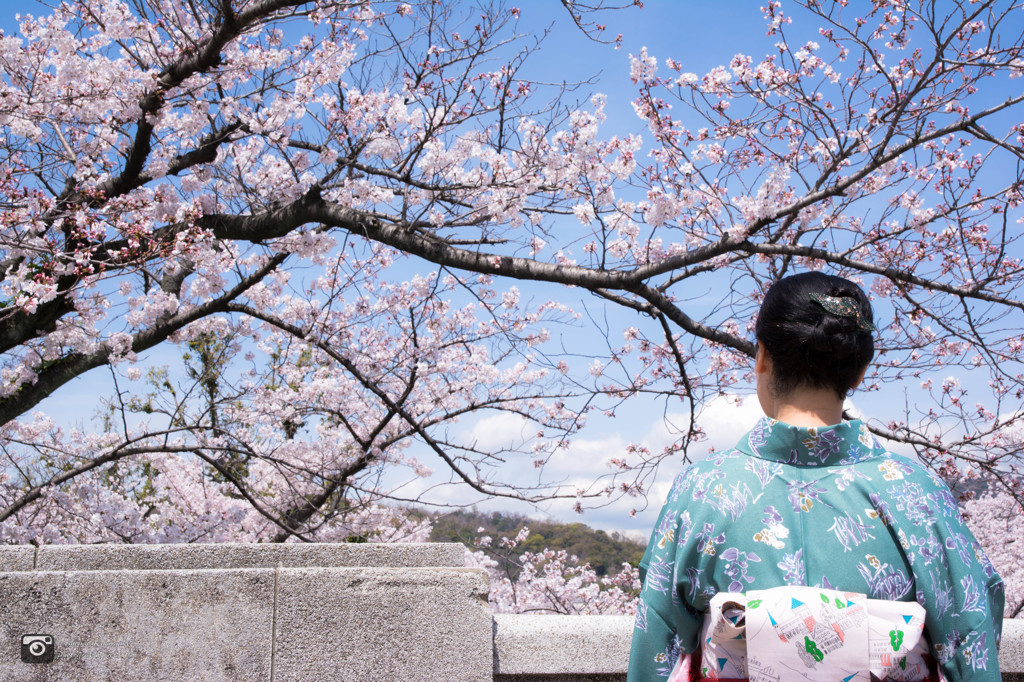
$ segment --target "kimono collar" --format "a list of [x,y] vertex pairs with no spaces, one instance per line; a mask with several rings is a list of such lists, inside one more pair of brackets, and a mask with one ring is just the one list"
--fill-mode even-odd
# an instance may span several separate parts
[[755,457],[794,465],[813,466],[851,464],[884,452],[862,421],[854,420],[823,427],[799,427],[765,417],[738,443],[737,449]]

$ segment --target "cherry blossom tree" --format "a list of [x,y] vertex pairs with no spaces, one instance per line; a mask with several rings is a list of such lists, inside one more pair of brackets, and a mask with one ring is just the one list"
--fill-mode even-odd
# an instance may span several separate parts
[[1020,558],[1020,544],[1024,535],[1024,516],[1020,513],[1018,504],[1014,496],[1004,492],[979,496],[967,501],[963,506],[970,526],[1004,582],[1006,595],[1005,616],[1009,618],[1019,617],[1024,608],[1024,570]]
[[[273,1],[184,8],[177,3],[67,3],[45,18],[22,18],[19,37],[4,37],[4,244],[2,405],[6,462],[0,527],[8,541],[330,538],[369,528],[363,516],[379,517],[376,481],[384,465],[426,469],[404,450],[412,438],[427,446],[458,481],[489,495],[532,496],[492,477],[487,468],[502,456],[450,438],[445,425],[477,410],[509,411],[563,436],[579,427],[580,415],[564,405],[565,394],[530,350],[564,311],[558,303],[521,304],[516,289],[495,290],[488,277],[435,269],[418,275],[397,250],[366,238],[361,225],[396,209],[414,230],[423,231],[449,201],[440,176],[452,166],[444,147],[489,119],[522,117],[528,91],[505,92],[523,55],[508,47],[512,60],[491,71],[477,69],[509,40],[499,37],[510,17],[496,10],[482,18],[438,4]],[[71,379],[106,365],[120,381],[104,430],[95,433],[69,432],[32,408]],[[164,392],[140,394],[123,384],[139,380],[138,354],[165,342],[191,347],[207,366],[175,391],[167,375],[149,376]],[[306,205],[342,210],[349,233],[304,214]],[[482,195],[514,183],[497,177],[480,185]],[[485,172],[467,168],[466,187]],[[398,534],[423,537],[422,524]],[[557,123],[564,111],[541,107]],[[545,443],[531,454],[542,463]]]
[[[572,615],[635,615],[641,585],[638,568],[624,563],[620,572],[602,578],[586,563],[581,564],[579,558],[563,550],[525,551],[516,558],[515,552],[529,536],[529,527],[525,527],[513,538],[501,537],[495,547],[492,536],[477,537],[476,550],[466,549],[466,565],[487,569],[490,579],[489,601],[495,612]],[[499,556],[509,560],[504,565],[518,569],[515,574],[509,569],[502,571],[492,556]]]
[[[644,494],[660,461],[689,453],[701,437],[699,409],[711,397],[740,390],[750,381],[752,316],[769,281],[797,269],[824,269],[861,280],[875,298],[879,359],[867,378],[867,395],[912,389],[901,411],[866,415],[875,433],[915,452],[951,480],[984,472],[1019,501],[1019,448],[1010,434],[1022,413],[1020,200],[1024,150],[1021,5],[1013,2],[768,3],[763,13],[776,45],[769,55],[742,55],[704,75],[689,72],[683,55],[633,54],[628,65],[638,129],[617,136],[602,132],[608,100],[544,84],[531,71],[538,38],[516,27],[528,8],[431,1],[239,0],[184,4],[167,0],[67,0],[0,38],[1,203],[0,304],[0,539],[10,542],[338,538],[378,525],[412,537],[423,535],[415,520],[379,507],[382,496],[403,500],[402,486],[382,483],[385,470],[443,468],[459,484],[483,494],[528,499]],[[657,401],[690,414],[679,439],[661,451],[629,446],[589,489],[543,478],[544,465],[598,411],[611,415],[625,401]],[[38,407],[79,376],[105,370],[117,384],[102,429],[69,430]],[[589,331],[604,342],[571,354],[550,338],[552,325],[589,323],[561,303],[570,286],[614,313]],[[532,434],[506,449],[485,449],[454,426],[458,420],[489,413],[515,414]],[[606,36],[596,7],[566,0],[565,29]],[[162,373],[139,359],[168,346],[190,354],[190,371]],[[501,477],[507,464],[538,468],[538,483],[524,488]]]

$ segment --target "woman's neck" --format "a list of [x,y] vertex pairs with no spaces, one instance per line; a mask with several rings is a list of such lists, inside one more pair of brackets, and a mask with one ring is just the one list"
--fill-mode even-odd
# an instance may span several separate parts
[[801,427],[817,427],[833,425],[842,422],[843,399],[838,397],[834,390],[802,387],[780,396],[773,396],[772,414],[768,416],[791,425]]
[[[802,384],[782,394],[775,392],[774,364],[763,343],[759,341],[755,362],[757,397],[766,416],[799,427],[815,427],[828,426],[840,423],[842,418],[844,398],[832,388],[824,387],[815,387]],[[850,388],[854,388],[862,381],[867,368],[866,365]]]

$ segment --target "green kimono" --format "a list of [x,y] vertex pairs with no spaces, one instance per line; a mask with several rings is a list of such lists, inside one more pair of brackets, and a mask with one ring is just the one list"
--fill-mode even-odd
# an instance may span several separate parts
[[711,598],[719,591],[741,592],[785,585],[808,585],[866,594],[875,599],[918,601],[926,610],[925,630],[935,658],[948,680],[1000,680],[997,652],[1004,602],[1002,582],[964,521],[946,484],[919,465],[883,449],[859,420],[821,428],[800,428],[764,417],[734,449],[688,466],[675,480],[640,565],[643,581],[630,657],[628,681],[667,679],[679,656],[696,650],[703,617]]

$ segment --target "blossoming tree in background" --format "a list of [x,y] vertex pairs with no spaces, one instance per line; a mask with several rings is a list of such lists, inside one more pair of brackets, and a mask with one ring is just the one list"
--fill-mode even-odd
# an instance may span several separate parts
[[[1020,200],[1024,150],[1021,5],[1010,1],[821,3],[770,4],[763,11],[776,44],[769,55],[742,55],[704,75],[689,72],[684,54],[631,57],[631,82],[638,134],[602,133],[606,100],[598,94],[584,104],[530,76],[535,38],[516,31],[524,9],[443,1],[241,0],[184,4],[167,0],[68,0],[0,38],[1,224],[0,230],[0,539],[6,542],[342,539],[354,534],[423,536],[424,526],[377,504],[410,497],[388,472],[444,469],[453,483],[486,495],[532,500],[644,494],[659,463],[699,442],[701,405],[750,380],[751,321],[768,282],[797,269],[824,269],[862,281],[876,300],[879,353],[864,390],[885,395],[911,388],[903,410],[865,415],[874,432],[915,453],[951,480],[982,478],[993,491],[1020,503],[1019,444],[1011,435],[1022,416]],[[610,414],[625,401],[658,401],[691,414],[680,439],[660,452],[629,446],[590,487],[564,486],[543,472],[597,409]],[[101,428],[70,430],[39,409],[76,379],[106,372],[116,386]],[[570,286],[616,313],[585,333],[604,342],[569,352],[550,338],[552,325],[588,322],[561,304]],[[488,450],[454,424],[489,414],[514,414],[527,425],[522,442]],[[565,30],[604,33],[585,4],[566,0]],[[169,347],[189,356],[185,369],[163,371],[138,359]],[[508,466],[536,467],[536,483],[525,486],[507,478]]]
[[[540,552],[526,551],[518,555],[518,550],[531,532],[525,526],[514,538],[501,537],[495,547],[492,536],[477,537],[475,550],[466,549],[466,565],[486,569],[490,578],[489,602],[496,612],[507,613],[578,615],[634,615],[641,585],[637,568],[625,562],[617,574],[600,577],[591,567],[566,551],[546,549]],[[491,557],[495,554],[510,560],[502,571],[501,564]]]
[[1006,595],[1005,616],[1009,618],[1019,617],[1024,608],[1024,566],[1021,561],[1020,543],[1024,541],[1024,516],[1020,513],[1018,503],[1011,495],[1001,492],[981,496],[967,501],[963,506],[969,525],[986,552],[1004,582]]

